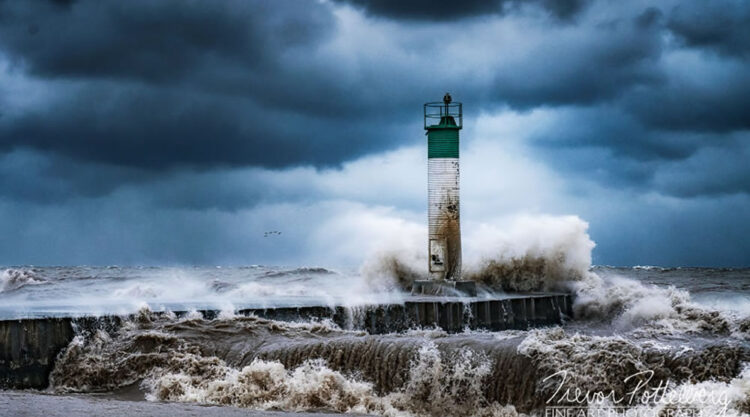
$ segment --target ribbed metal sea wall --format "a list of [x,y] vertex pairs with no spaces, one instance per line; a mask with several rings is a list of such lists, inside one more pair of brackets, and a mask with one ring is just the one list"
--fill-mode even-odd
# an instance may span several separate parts
[[47,387],[49,374],[54,366],[55,359],[59,352],[68,345],[75,335],[70,318],[46,318],[44,319],[32,319],[0,321],[0,389],[13,388],[33,388],[42,389]]
[[[294,321],[317,319],[329,319],[343,328],[364,330],[371,334],[402,332],[409,329],[439,327],[449,332],[463,332],[466,328],[495,330],[526,329],[533,327],[562,324],[565,319],[572,316],[572,297],[567,294],[546,293],[548,294],[503,295],[491,298],[432,297],[412,297],[399,304],[366,305],[355,307],[331,306],[319,306],[239,309],[237,313],[243,315],[254,315],[275,320]],[[101,330],[112,332],[121,326],[124,320],[132,320],[134,316],[100,316],[102,317],[44,318],[13,320],[0,320],[0,389],[17,388],[45,389],[48,385],[50,373],[59,354],[73,339],[77,331],[82,332]],[[207,319],[213,319],[219,316],[220,310],[198,310]],[[187,311],[175,311],[177,317],[185,315]]]

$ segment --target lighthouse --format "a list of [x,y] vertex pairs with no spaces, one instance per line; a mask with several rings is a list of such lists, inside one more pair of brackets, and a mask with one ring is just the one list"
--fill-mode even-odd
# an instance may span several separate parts
[[459,281],[461,277],[461,245],[459,183],[459,132],[462,128],[462,103],[452,101],[450,94],[446,93],[442,102],[433,102],[424,104],[424,127],[427,136],[428,160],[428,258],[429,275],[432,281]]

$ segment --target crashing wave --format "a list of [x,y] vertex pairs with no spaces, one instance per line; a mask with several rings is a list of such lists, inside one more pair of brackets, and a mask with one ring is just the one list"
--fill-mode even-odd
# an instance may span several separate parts
[[11,268],[9,269],[5,269],[0,276],[0,292],[4,292],[16,290],[26,286],[42,284],[46,281],[34,274],[33,270],[25,269],[15,269]]
[[483,225],[475,233],[470,235],[466,246],[473,249],[474,259],[469,258],[464,274],[465,278],[480,282],[492,288],[508,291],[570,291],[570,283],[590,279],[591,253],[595,245],[587,233],[588,223],[575,216],[565,216],[559,217],[545,216],[531,217],[525,216],[514,220],[507,228],[496,225]]
[[[654,371],[654,380],[668,379],[683,385],[712,384],[713,389],[731,391],[739,399],[738,388],[747,396],[748,378],[741,370],[750,358],[746,345],[729,343],[697,345],[690,349],[660,345],[654,340],[637,341],[624,336],[597,336],[566,332],[562,327],[513,333],[502,339],[490,333],[468,332],[454,335],[416,330],[402,334],[371,336],[361,332],[344,331],[330,323],[283,323],[252,317],[228,316],[208,321],[195,314],[179,319],[169,314],[157,315],[144,310],[117,330],[106,331],[96,326],[87,330],[83,328],[57,361],[51,376],[51,386],[57,392],[83,392],[110,391],[138,383],[148,400],[181,401],[289,411],[324,410],[395,416],[477,415],[486,416],[514,416],[539,410],[555,390],[554,380],[544,378],[562,370],[569,372],[571,384],[584,390],[626,391],[625,377],[639,372]],[[731,405],[739,411],[748,405],[738,400]]]
[[[515,407],[487,400],[485,393],[486,379],[496,372],[492,359],[485,354],[466,348],[444,353],[431,340],[409,336],[406,350],[410,355],[404,358],[403,380],[400,386],[384,391],[374,382],[363,379],[360,373],[333,369],[330,365],[333,359],[321,358],[321,351],[312,346],[300,357],[300,363],[290,366],[284,360],[260,357],[263,351],[269,356],[279,349],[284,352],[293,340],[312,341],[329,335],[342,343],[357,344],[365,336],[318,324],[290,324],[249,317],[240,317],[210,321],[194,318],[177,319],[168,315],[159,317],[144,310],[112,334],[98,328],[79,334],[60,356],[51,375],[51,387],[58,392],[86,392],[109,391],[139,383],[148,400],[177,401],[292,411],[317,410],[405,416],[452,415],[516,416]],[[379,362],[368,357],[373,367]],[[248,334],[256,335],[255,340],[248,340]],[[249,344],[238,346],[239,339]]]
[[229,405],[259,409],[278,409],[290,411],[302,411],[322,409],[345,413],[360,413],[405,416],[458,415],[517,416],[513,406],[502,406],[496,403],[488,404],[483,398],[482,380],[491,370],[490,363],[484,358],[475,358],[472,351],[466,350],[449,361],[429,342],[419,350],[412,364],[406,384],[401,390],[380,396],[372,384],[330,369],[323,359],[309,359],[293,369],[287,369],[281,362],[256,359],[242,369],[235,369],[220,363],[212,364],[214,368],[209,372],[196,372],[196,367],[183,368],[179,372],[162,374],[146,380],[143,385],[149,390],[148,400],[197,402],[205,404]]
[[668,270],[668,268],[660,267],[661,266],[641,265],[637,265],[632,267],[632,269],[636,270],[653,271],[663,271]]
[[[590,274],[591,251],[595,245],[587,233],[588,224],[576,216],[559,217],[547,216],[534,217],[522,216],[512,219],[507,225],[496,225],[484,224],[465,236],[464,242],[466,258],[463,263],[462,278],[479,282],[497,290],[520,291],[567,290],[569,282],[583,279]],[[360,272],[376,286],[393,285],[409,290],[414,280],[427,278],[425,268],[427,262],[422,235],[416,234],[405,236],[395,245],[375,252],[373,256],[365,261]]]
[[[587,233],[588,224],[576,216],[543,216],[535,217],[521,216],[504,225],[482,225],[465,236],[466,253],[473,255],[464,262],[463,278],[475,281],[497,291],[521,292],[554,291],[571,292],[574,296],[574,319],[610,322],[617,330],[629,330],[642,326],[661,333],[679,332],[728,334],[737,330],[737,320],[717,311],[703,307],[692,301],[688,292],[671,288],[665,288],[610,274],[601,277],[591,265],[591,252],[595,245]],[[405,236],[400,246],[381,251],[363,265],[361,273],[371,281],[373,286],[395,286],[409,290],[414,280],[427,278],[424,271],[427,263],[422,236]],[[636,267],[650,270],[657,267]]]

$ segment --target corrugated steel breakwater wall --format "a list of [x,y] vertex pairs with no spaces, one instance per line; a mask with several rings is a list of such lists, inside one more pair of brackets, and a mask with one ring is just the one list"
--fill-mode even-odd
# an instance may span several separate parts
[[[342,328],[364,330],[372,334],[379,334],[399,332],[414,328],[439,327],[449,332],[459,332],[467,328],[494,330],[522,329],[559,324],[572,315],[572,300],[569,294],[530,294],[488,299],[446,297],[442,298],[416,297],[400,304],[367,305],[355,307],[338,307],[316,306],[271,308],[259,309],[255,308],[238,310],[237,314],[248,315],[283,321],[331,320]],[[0,320],[0,388],[24,389],[28,388],[43,389],[49,385],[49,375],[53,368],[56,357],[73,339],[78,331],[91,331],[99,329],[114,331],[131,316],[100,316],[96,317],[64,317]],[[218,310],[200,310],[205,319],[214,319],[220,314]],[[174,312],[178,317],[188,312]]]

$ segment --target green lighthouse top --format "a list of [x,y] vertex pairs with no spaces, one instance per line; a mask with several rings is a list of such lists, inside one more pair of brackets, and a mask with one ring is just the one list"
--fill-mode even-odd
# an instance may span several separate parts
[[450,94],[446,93],[442,102],[430,102],[424,104],[424,127],[426,130],[439,129],[462,129],[462,103],[459,102],[453,103]]
[[450,94],[446,93],[442,102],[425,103],[424,108],[424,126],[428,140],[428,158],[459,158],[459,131],[462,127],[462,103],[453,103]]

